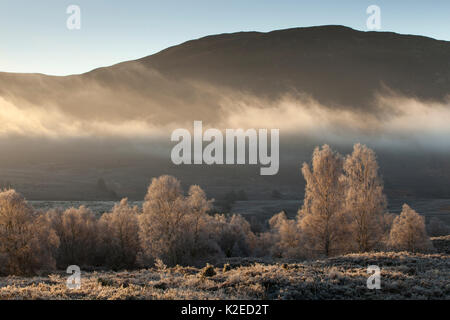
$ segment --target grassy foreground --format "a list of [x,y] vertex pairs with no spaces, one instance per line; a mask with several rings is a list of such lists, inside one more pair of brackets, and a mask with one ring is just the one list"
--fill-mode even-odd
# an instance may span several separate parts
[[[450,299],[450,255],[444,253],[432,254],[422,254],[382,252],[380,253],[352,254],[313,262],[274,263],[252,260],[231,260],[228,268],[219,268],[199,269],[191,267],[182,267],[146,269],[138,271],[106,272],[82,272],[82,288],[71,290],[66,287],[67,274],[61,273],[42,277],[26,278],[13,276],[0,278],[0,299]],[[366,286],[368,275],[367,270],[368,265],[378,265],[381,269],[381,290],[369,290]]]

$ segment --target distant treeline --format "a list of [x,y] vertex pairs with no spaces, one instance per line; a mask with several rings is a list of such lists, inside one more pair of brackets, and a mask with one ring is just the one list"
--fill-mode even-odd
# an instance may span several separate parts
[[[375,153],[364,145],[356,144],[352,154],[344,157],[335,152],[327,145],[315,149],[311,164],[303,164],[302,172],[306,181],[305,200],[295,219],[288,219],[283,211],[269,219],[267,228],[258,232],[253,231],[249,222],[240,215],[215,214],[211,212],[213,203],[199,186],[191,186],[186,195],[182,189],[180,182],[170,175],[152,179],[142,209],[128,205],[127,199],[120,200],[111,211],[96,219],[92,211],[83,206],[66,210],[54,209],[44,212],[35,211],[21,195],[11,188],[0,191],[0,274],[26,275],[77,265],[82,268],[127,269],[153,266],[156,262],[168,265],[199,265],[226,257],[265,257],[307,259],[356,252],[383,250],[430,251],[432,247],[425,228],[424,218],[405,204],[399,216],[389,214],[376,159]],[[432,226],[440,234],[448,233],[448,228],[435,219]]]

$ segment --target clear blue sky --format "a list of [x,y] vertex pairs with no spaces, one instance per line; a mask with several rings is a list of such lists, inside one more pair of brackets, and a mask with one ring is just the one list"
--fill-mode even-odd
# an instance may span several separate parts
[[[0,71],[19,72],[36,72],[61,75],[85,72],[97,67],[104,66],[153,54],[169,46],[206,35],[242,31],[268,31],[285,28],[332,24],[344,25],[360,30],[366,30],[366,8],[373,3],[381,8],[382,31],[392,31],[402,33],[423,35],[450,41],[450,0],[423,1],[409,0],[321,0],[312,1],[292,0],[220,0],[187,0],[179,1],[131,0],[127,1],[109,0],[0,0]],[[66,26],[67,17],[66,10],[71,3],[81,7],[81,30],[69,31]]]

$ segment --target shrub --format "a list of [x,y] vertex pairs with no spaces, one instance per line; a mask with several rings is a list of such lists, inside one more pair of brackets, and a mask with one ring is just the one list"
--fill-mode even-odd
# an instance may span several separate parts
[[231,267],[229,263],[225,263],[227,264],[224,264],[222,272],[224,273],[230,271],[231,269]]
[[100,284],[102,286],[114,286],[115,284],[113,280],[108,279],[99,277],[97,280],[98,284]]
[[406,204],[404,204],[401,214],[394,219],[393,225],[390,234],[390,244],[394,249],[414,252],[427,251],[431,249],[431,243],[426,232],[424,218]]
[[211,277],[216,275],[216,272],[213,265],[210,265],[209,263],[200,271],[201,276],[206,277]]

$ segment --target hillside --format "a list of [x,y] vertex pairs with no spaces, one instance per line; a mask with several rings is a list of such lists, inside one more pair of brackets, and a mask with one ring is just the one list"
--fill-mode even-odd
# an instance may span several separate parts
[[[355,142],[365,143],[377,151],[388,194],[391,198],[448,198],[450,177],[448,131],[450,80],[450,42],[418,36],[381,32],[361,32],[339,25],[281,30],[266,33],[248,32],[215,35],[189,41],[144,58],[94,70],[83,74],[60,77],[37,74],[0,73],[0,186],[10,183],[29,198],[39,200],[112,200],[110,194],[96,190],[96,182],[102,177],[119,196],[141,199],[149,180],[163,173],[169,173],[193,184],[201,184],[217,199],[233,189],[242,188],[254,199],[264,199],[277,187],[290,199],[301,198],[304,188],[298,168],[303,161],[307,161],[314,147],[325,143],[333,145],[342,153],[347,153]],[[255,166],[175,167],[170,160],[170,133],[175,128],[192,128],[192,120],[202,120],[205,126],[220,128],[280,128],[280,171],[276,177],[259,177]]]
[[62,77],[47,76],[39,74],[22,74],[0,73],[0,97],[22,108],[35,107],[45,109],[56,109],[77,119],[91,119],[116,121],[144,119],[150,123],[161,125],[182,119],[214,119],[219,110],[218,100],[221,96],[238,92],[270,99],[275,99],[287,93],[309,96],[328,107],[376,112],[374,97],[377,93],[394,91],[400,94],[426,100],[444,101],[449,92],[450,70],[450,43],[425,37],[382,32],[363,32],[340,26],[319,27],[287,29],[267,33],[249,32],[215,35],[186,42],[141,59],[91,71],[85,74]]
[[435,237],[431,238],[433,245],[436,249],[439,252],[447,254],[450,254],[450,235],[445,236]]

